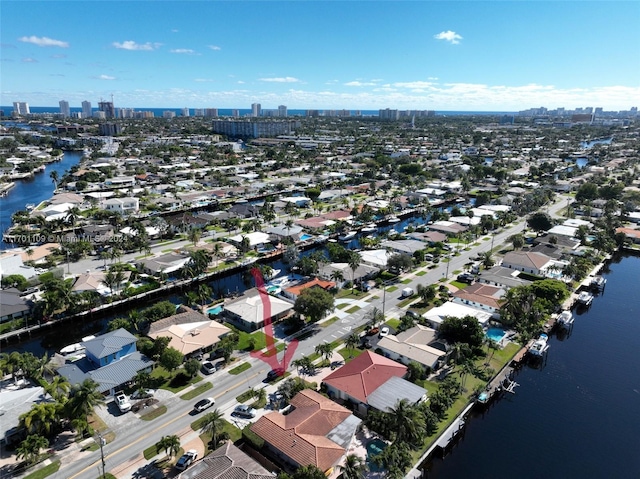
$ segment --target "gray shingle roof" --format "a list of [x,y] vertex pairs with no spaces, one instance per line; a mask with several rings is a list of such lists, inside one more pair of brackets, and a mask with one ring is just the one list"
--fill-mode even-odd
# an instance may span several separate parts
[[227,442],[207,456],[179,475],[179,479],[272,479],[276,476],[269,472],[252,458],[236,447],[231,442]]

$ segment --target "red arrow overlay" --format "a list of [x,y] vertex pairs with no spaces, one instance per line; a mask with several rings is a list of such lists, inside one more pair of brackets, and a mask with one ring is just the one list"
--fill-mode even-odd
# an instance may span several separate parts
[[281,363],[277,357],[277,352],[275,345],[271,315],[271,304],[270,297],[266,289],[263,277],[261,271],[257,268],[252,268],[250,271],[254,279],[263,307],[263,312],[264,330],[266,337],[266,352],[256,351],[252,351],[250,355],[261,360],[270,366],[272,370],[279,370],[286,371],[298,345],[298,340],[294,339],[286,346]]

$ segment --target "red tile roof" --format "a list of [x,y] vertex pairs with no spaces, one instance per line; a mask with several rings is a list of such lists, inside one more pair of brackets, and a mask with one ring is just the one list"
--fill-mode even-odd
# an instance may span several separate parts
[[272,446],[301,466],[312,464],[325,471],[332,467],[346,452],[342,447],[326,437],[333,429],[347,419],[352,412],[314,391],[307,389],[297,394],[290,402],[294,410],[285,416],[277,412],[270,413],[263,416],[251,426],[251,430]]
[[404,377],[407,371],[407,367],[392,360],[377,354],[369,351],[366,351],[351,361],[335,371],[325,378],[323,382],[337,389],[362,402],[366,403],[367,397],[383,384],[391,377]]
[[285,291],[294,295],[299,296],[301,292],[309,288],[314,287],[320,287],[326,290],[336,287],[336,282],[322,280],[315,278],[305,283],[290,287],[285,289]]

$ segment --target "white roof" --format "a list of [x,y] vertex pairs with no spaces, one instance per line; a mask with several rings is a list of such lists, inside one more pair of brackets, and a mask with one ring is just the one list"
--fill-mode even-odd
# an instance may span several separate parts
[[465,316],[472,316],[476,318],[480,324],[484,325],[491,318],[492,313],[461,304],[449,301],[440,306],[432,309],[427,312],[423,316],[434,325],[438,325],[442,323],[445,317],[449,316],[461,318]]
[[571,237],[575,237],[577,231],[577,227],[573,227],[561,225],[557,225],[547,231],[547,234],[564,236]]
[[241,234],[228,238],[232,242],[239,244],[243,241],[243,237],[248,237],[251,247],[261,244],[269,242],[269,234],[262,232],[250,232],[252,233]]
[[379,249],[377,250],[367,250],[359,252],[362,261],[367,263],[382,267],[386,267],[388,258],[393,254],[384,249]]

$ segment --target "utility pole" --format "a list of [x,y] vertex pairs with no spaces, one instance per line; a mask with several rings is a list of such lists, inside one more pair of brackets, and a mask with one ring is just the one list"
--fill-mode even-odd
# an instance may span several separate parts
[[105,477],[105,461],[104,456],[103,447],[106,443],[106,440],[102,437],[100,433],[97,433],[98,437],[101,455],[102,473],[102,479],[106,478]]

